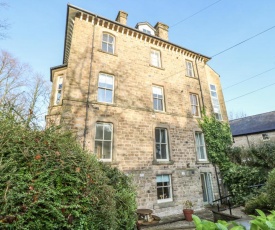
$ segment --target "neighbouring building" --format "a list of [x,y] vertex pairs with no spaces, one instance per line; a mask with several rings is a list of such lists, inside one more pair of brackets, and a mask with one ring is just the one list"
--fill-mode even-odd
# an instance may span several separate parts
[[68,4],[64,51],[64,57],[62,65],[51,68],[52,91],[47,118],[47,126],[60,123],[75,132],[83,148],[90,150],[98,159],[119,169],[132,176],[137,186],[137,197],[138,207],[153,209],[155,213],[161,216],[182,212],[183,202],[188,199],[194,202],[196,210],[203,209],[205,204],[210,203],[218,197],[218,179],[213,166],[209,163],[203,135],[198,124],[203,107],[208,115],[214,113],[217,119],[227,121],[226,110],[220,82],[219,75],[206,64],[211,58],[170,42],[168,38],[168,26],[160,22],[153,26],[146,22],[137,23],[135,28],[127,26],[127,13],[120,11],[114,21]]
[[242,118],[236,119],[229,121],[232,134],[233,138],[234,138],[234,142],[233,146],[238,147],[242,147],[247,148],[254,144],[259,144],[264,142],[275,141],[275,111],[267,112],[268,113],[259,114]]

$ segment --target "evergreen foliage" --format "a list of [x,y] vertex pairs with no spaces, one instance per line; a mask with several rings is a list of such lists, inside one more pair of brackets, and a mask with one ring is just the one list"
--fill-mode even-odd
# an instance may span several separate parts
[[0,229],[124,229],[132,229],[136,218],[135,192],[130,180],[127,176],[118,171],[100,163],[93,155],[83,151],[71,133],[62,131],[57,127],[50,128],[44,131],[32,130],[23,125],[11,111],[0,110],[0,225]]
[[250,188],[249,186],[266,183],[267,175],[267,171],[271,169],[274,165],[273,159],[275,159],[274,149],[272,144],[264,146],[253,146],[253,148],[246,150],[239,148],[232,148],[232,139],[229,124],[218,120],[213,116],[209,117],[204,114],[202,119],[199,122],[205,137],[205,141],[207,150],[208,158],[213,164],[218,166],[222,174],[223,180],[228,187],[230,192],[234,197],[235,203],[244,204],[246,200],[251,198],[251,195],[259,195],[259,190]]

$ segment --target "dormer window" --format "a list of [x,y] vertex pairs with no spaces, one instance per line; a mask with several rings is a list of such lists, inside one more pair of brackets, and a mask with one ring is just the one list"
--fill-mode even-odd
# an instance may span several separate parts
[[152,26],[147,22],[140,22],[142,23],[138,23],[135,28],[147,34],[155,36],[155,31],[156,31],[154,27]]
[[151,31],[147,29],[144,28],[143,31],[144,32],[151,35]]

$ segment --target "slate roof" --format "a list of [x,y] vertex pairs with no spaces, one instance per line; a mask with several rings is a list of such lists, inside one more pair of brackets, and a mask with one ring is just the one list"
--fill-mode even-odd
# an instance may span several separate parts
[[259,133],[275,130],[275,111],[271,111],[273,112],[269,112],[261,114],[246,117],[229,121],[231,130],[233,136],[239,136],[248,134]]

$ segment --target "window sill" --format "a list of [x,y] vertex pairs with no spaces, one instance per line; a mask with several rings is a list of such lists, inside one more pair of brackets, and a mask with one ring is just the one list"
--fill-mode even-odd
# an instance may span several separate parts
[[149,64],[150,67],[153,67],[160,70],[166,70],[164,68],[152,65],[153,64]]
[[163,201],[165,202],[160,202],[159,204],[159,202],[156,204],[154,204],[154,207],[157,206],[160,208],[162,208],[175,207],[176,205],[174,201],[166,201],[168,202]]
[[98,51],[103,53],[108,54],[113,56],[117,56],[115,57],[119,56],[115,53],[111,53],[101,50],[103,49],[98,49]]
[[166,112],[167,111],[154,110],[154,112],[165,114]]
[[93,104],[96,104],[110,106],[116,106],[116,104],[114,103],[103,102],[95,101],[97,102],[93,102]]
[[155,158],[152,162],[152,165],[173,165],[174,163],[175,162],[171,160],[163,161],[159,161],[156,159]]
[[202,161],[198,161],[197,159],[196,163],[199,164],[211,164],[208,160]]

